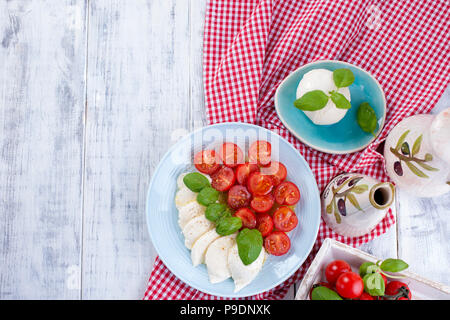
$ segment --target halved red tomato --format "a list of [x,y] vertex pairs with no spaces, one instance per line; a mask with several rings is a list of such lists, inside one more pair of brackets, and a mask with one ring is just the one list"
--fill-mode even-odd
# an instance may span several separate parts
[[261,168],[261,173],[272,177],[274,184],[274,186],[277,186],[286,179],[287,175],[287,170],[285,166],[281,163],[277,161],[271,161],[270,165],[266,167]]
[[222,160],[223,164],[227,166],[232,168],[237,166],[239,164],[243,163],[244,158],[242,150],[235,144],[233,143],[226,142],[220,147],[219,151],[219,155]]
[[273,206],[275,201],[273,196],[269,193],[270,194],[259,196],[254,196],[250,203],[251,208],[255,211],[259,213],[263,213],[269,211]]
[[250,192],[249,192],[245,186],[239,185],[234,185],[230,189],[229,188],[227,201],[229,206],[233,209],[237,209],[248,206],[250,204],[251,196]]
[[247,180],[247,185],[248,189],[254,196],[258,196],[265,195],[271,192],[273,188],[273,181],[271,177],[266,175],[264,175],[259,172],[254,172],[252,173],[251,173]]
[[274,192],[275,200],[278,204],[291,206],[296,204],[300,199],[300,192],[297,186],[293,183],[288,181],[283,182],[277,186]]
[[270,143],[266,141],[258,140],[251,144],[248,154],[250,163],[257,164],[263,166],[265,166],[269,164],[271,160],[271,145]]
[[215,150],[203,150],[199,152],[194,156],[194,164],[197,170],[201,172],[209,175],[217,171],[220,167],[220,166]]
[[269,214],[265,213],[259,213],[261,214],[257,214],[256,218],[257,224],[257,228],[261,233],[262,236],[265,237],[269,235],[272,231],[274,226],[272,218]]
[[248,177],[252,172],[256,172],[259,171],[259,167],[255,164],[245,163],[237,166],[236,171],[236,175],[238,183],[242,185],[245,185],[247,181]]
[[222,192],[229,190],[234,184],[236,179],[234,171],[230,168],[223,165],[220,169],[211,175],[211,186],[215,189]]
[[247,208],[241,208],[235,212],[233,216],[239,217],[242,221],[242,227],[244,228],[253,229],[256,227],[257,223],[256,217],[254,213],[249,209]]
[[288,232],[292,230],[296,227],[298,223],[298,219],[294,211],[289,207],[281,207],[277,209],[273,215],[273,219],[275,227],[275,228],[281,231]]
[[285,254],[289,251],[290,247],[290,240],[286,233],[281,231],[277,231],[273,232],[264,239],[264,246],[266,250],[268,253],[276,256],[280,256]]

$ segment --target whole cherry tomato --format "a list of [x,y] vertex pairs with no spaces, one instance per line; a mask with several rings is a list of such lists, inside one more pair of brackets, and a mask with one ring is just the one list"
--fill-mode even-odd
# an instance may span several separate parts
[[334,284],[336,283],[338,277],[343,273],[351,271],[351,269],[350,265],[346,262],[342,260],[335,260],[328,264],[325,270],[325,274],[326,278],[329,283]]
[[363,292],[360,297],[354,299],[357,300],[375,300],[374,297],[373,297],[369,294],[365,292]]
[[385,289],[385,299],[394,300],[411,300],[412,296],[411,291],[408,286],[408,285],[400,281],[392,281],[390,282],[389,282]]
[[341,274],[338,278],[336,282],[336,290],[339,295],[344,298],[352,299],[360,297],[363,292],[364,288],[364,284],[362,278],[357,273],[349,271],[351,272],[346,272]]

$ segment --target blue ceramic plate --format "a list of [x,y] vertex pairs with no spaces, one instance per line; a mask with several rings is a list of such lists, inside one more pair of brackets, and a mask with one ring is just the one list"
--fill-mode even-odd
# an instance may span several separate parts
[[[268,290],[280,284],[295,272],[306,259],[315,242],[318,231],[320,219],[320,200],[318,188],[314,177],[308,165],[302,156],[285,140],[278,135],[266,129],[253,125],[241,123],[225,123],[205,127],[182,138],[166,153],[153,175],[147,195],[146,214],[148,229],[153,245],[165,265],[180,279],[192,287],[209,294],[225,297],[243,297],[257,294]],[[274,256],[269,256],[260,272],[253,282],[239,292],[234,293],[234,284],[231,278],[219,284],[210,284],[205,265],[193,267],[190,256],[190,251],[184,246],[184,238],[178,225],[178,212],[175,206],[174,200],[177,187],[176,180],[180,173],[194,170],[192,158],[194,154],[203,149],[216,148],[225,141],[237,143],[245,153],[250,143],[256,140],[268,140],[272,145],[272,158],[283,162],[287,168],[288,172],[287,180],[292,181],[300,188],[301,198],[295,209],[299,220],[298,226],[289,233],[291,241],[291,249],[286,255],[278,257]]]
[[[367,102],[374,108],[378,121],[378,127],[376,131],[376,136],[380,132],[384,124],[386,111],[386,102],[383,90],[377,80],[368,73],[360,68],[345,62],[326,60],[311,63],[303,66],[292,73],[281,83],[276,92],[275,97],[275,108],[280,119],[289,131],[301,141],[311,147],[322,152],[338,154],[343,154],[355,152],[364,148],[372,142],[375,138],[372,134],[364,132],[357,123],[356,118],[357,109],[362,102]],[[348,68],[354,73],[355,81],[349,88],[351,96],[351,107],[343,119],[336,124],[323,126],[314,124],[302,111],[294,107],[293,103],[296,99],[296,93],[297,87],[304,74],[314,69],[320,68],[327,69],[331,71],[341,68]]]

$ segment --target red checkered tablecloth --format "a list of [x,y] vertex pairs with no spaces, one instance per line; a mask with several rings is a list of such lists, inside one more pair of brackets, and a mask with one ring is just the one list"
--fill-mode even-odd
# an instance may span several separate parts
[[[446,0],[408,0],[372,1],[349,0],[345,1],[317,0],[209,0],[207,6],[205,20],[203,58],[205,96],[207,117],[210,124],[231,121],[254,123],[274,131],[284,137],[297,148],[309,164],[321,190],[334,176],[343,171],[363,173],[380,180],[388,180],[384,168],[384,157],[376,151],[392,128],[402,119],[413,114],[430,112],[450,82],[450,2]],[[278,118],[274,108],[274,93],[281,81],[290,73],[304,64],[321,59],[342,60],[356,65],[369,72],[379,80],[385,92],[387,101],[387,114],[385,127],[375,141],[363,151],[345,155],[326,154],[309,148],[292,136]],[[390,211],[383,221],[369,234],[356,238],[348,238],[338,235],[321,222],[318,237],[310,256],[296,273],[282,284],[272,290],[247,298],[252,299],[282,299],[291,285],[301,279],[325,238],[330,237],[353,246],[358,246],[382,234],[395,223],[394,215]],[[150,277],[144,299],[219,299],[190,287],[175,277],[157,257]]]

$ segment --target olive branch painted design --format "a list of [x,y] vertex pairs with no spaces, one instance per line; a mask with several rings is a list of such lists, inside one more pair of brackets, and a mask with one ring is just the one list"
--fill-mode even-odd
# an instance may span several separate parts
[[409,169],[417,176],[423,178],[429,178],[429,176],[416,166],[419,166],[428,171],[439,171],[439,169],[432,167],[426,163],[433,160],[432,154],[426,153],[423,159],[419,158],[416,156],[419,152],[421,147],[423,137],[422,133],[415,141],[411,149],[409,145],[405,140],[410,131],[411,130],[406,130],[400,137],[397,143],[395,148],[390,147],[390,150],[399,160],[394,162],[394,172],[399,176],[403,176],[403,171],[402,162],[404,162]]
[[[360,211],[364,211],[360,206],[355,195],[356,194],[361,194],[369,190],[367,184],[356,185],[363,177],[358,177],[352,178],[344,177],[340,179],[336,183],[337,189],[333,185],[331,188],[333,195],[332,199],[326,207],[326,212],[329,214],[334,214],[337,223],[340,224],[342,220],[340,215],[347,216],[346,203],[347,198],[351,204]],[[340,191],[346,186],[350,187],[344,191]]]

